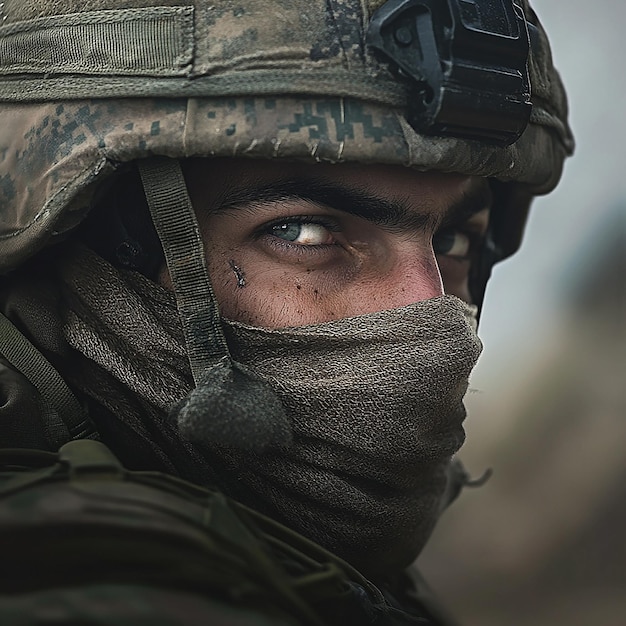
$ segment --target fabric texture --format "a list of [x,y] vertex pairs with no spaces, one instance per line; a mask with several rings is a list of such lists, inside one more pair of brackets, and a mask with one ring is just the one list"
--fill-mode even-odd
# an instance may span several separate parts
[[[62,295],[58,307],[63,337],[73,350],[90,357],[66,373],[74,384],[152,445],[169,470],[202,484],[216,484],[228,494],[284,522],[370,574],[407,565],[417,556],[438,518],[450,458],[463,442],[463,399],[468,376],[480,350],[471,322],[471,309],[455,298],[446,296],[402,308],[319,325],[271,331],[225,321],[224,326],[232,356],[274,387],[286,408],[295,442],[283,451],[257,455],[211,439],[213,430],[204,426],[217,416],[206,414],[201,395],[212,391],[199,386],[190,397],[193,386],[173,295],[134,272],[118,272],[88,250],[77,247],[60,256],[49,276]],[[123,443],[108,441],[114,451]],[[97,423],[99,429],[111,427],[105,423]],[[241,431],[242,442],[249,433]]]
[[[24,48],[33,66],[28,73],[6,74],[0,82],[0,274],[9,271],[74,228],[86,215],[97,187],[122,164],[155,155],[178,158],[224,156],[317,161],[382,163],[491,177],[526,189],[532,194],[549,192],[558,182],[565,157],[573,151],[573,138],[567,123],[567,103],[563,86],[553,64],[547,38],[529,5],[523,2],[528,21],[537,27],[529,65],[533,106],[530,123],[521,138],[511,146],[497,147],[488,142],[417,133],[407,121],[408,87],[364,43],[371,12],[365,0],[256,0],[185,1],[161,0],[159,11],[148,9],[155,3],[144,0],[94,0],[90,1],[4,0],[0,34],[0,50],[5,49],[5,71],[23,72]],[[83,66],[62,67],[64,58],[49,63],[62,71],[52,73],[39,67],[36,60],[51,58],[51,41],[67,41],[64,29],[75,30],[77,23],[89,54],[79,55],[71,48],[68,59],[79,56]],[[112,27],[127,29],[129,52],[139,63],[128,62],[110,40]],[[137,32],[118,17],[127,9],[137,18]],[[158,28],[155,15],[172,16],[171,31]],[[164,56],[168,70],[146,67],[147,60]],[[161,53],[169,36],[173,38],[170,52]],[[194,40],[192,59],[188,42]]]
[[[280,516],[297,519],[303,533],[322,542],[368,572],[373,567],[392,569],[410,564],[425,544],[439,516],[441,499],[446,483],[446,471],[451,458],[464,442],[462,402],[470,372],[481,348],[471,325],[470,308],[454,297],[443,296],[397,309],[311,326],[280,330],[265,330],[227,321],[226,332],[233,359],[246,365],[279,392],[294,432],[294,444],[282,453],[246,460],[240,469],[242,479],[274,505]],[[203,415],[201,402],[184,405],[177,417],[190,438],[202,438]]]
[[93,433],[93,429],[84,407],[79,404],[62,378],[43,356],[13,325],[5,316],[0,313],[0,355],[18,371],[27,378],[37,391],[37,396],[41,398],[44,418],[43,429],[47,441],[58,447],[70,439],[89,438]]
[[[164,76],[185,75],[184,67],[191,63],[193,47],[193,7],[152,7],[146,8],[73,13],[63,17],[47,17],[14,24],[0,31],[0,75],[45,72],[59,74],[82,72],[94,74],[138,74]],[[119,46],[119,41],[124,41],[126,46]]]

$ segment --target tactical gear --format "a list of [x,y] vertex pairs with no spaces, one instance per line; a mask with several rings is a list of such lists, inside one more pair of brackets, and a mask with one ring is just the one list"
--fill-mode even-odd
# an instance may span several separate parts
[[0,312],[0,334],[3,340],[1,352],[16,370],[25,375],[29,381],[41,396],[44,418],[41,427],[46,440],[55,448],[72,439],[90,438],[94,436],[94,428],[83,406],[79,404],[61,376],[29,341],[15,327],[4,315]]
[[[563,160],[573,147],[564,92],[552,62],[546,36],[526,0],[518,2],[531,26],[532,44],[528,67],[532,97],[530,123],[520,138],[510,146],[495,146],[488,141],[418,134],[407,120],[414,78],[408,82],[366,43],[369,20],[381,0],[244,0],[162,0],[159,6],[145,0],[93,0],[89,1],[4,0],[0,32],[0,144],[0,273],[14,268],[48,244],[62,239],[83,219],[91,205],[94,189],[124,163],[158,154],[177,158],[223,156],[387,163],[490,177],[510,184],[498,189],[495,208],[506,216],[497,220],[496,242],[506,256],[519,244],[519,225],[531,195],[550,191],[559,179]],[[509,219],[515,224],[511,232],[506,227]]]
[[527,23],[522,10],[515,3],[498,0],[484,0],[478,5],[461,0],[389,0],[373,15],[368,32],[368,42],[395,63],[414,83],[409,99],[407,120],[417,131],[475,139],[508,145],[518,139],[526,127],[531,112],[530,91],[527,62],[529,44]]
[[[263,624],[317,626],[353,623],[365,626],[433,625],[427,609],[413,616],[389,604],[382,593],[348,564],[277,523],[221,495],[161,473],[127,471],[102,443],[85,440],[65,444],[57,455],[33,450],[0,450],[0,545],[4,556],[0,587],[0,616],[2,623],[21,624],[79,623],[84,624],[118,624],[134,617],[158,625],[214,623],[259,626]],[[162,590],[170,600],[164,607],[153,591]],[[107,595],[114,600],[112,606],[101,606]],[[45,593],[54,584],[54,601]]]

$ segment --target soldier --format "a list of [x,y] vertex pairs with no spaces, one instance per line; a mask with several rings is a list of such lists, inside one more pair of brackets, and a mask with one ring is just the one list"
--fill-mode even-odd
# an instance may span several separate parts
[[564,94],[545,35],[527,0],[163,0],[158,6],[146,0],[5,0],[0,9],[0,326],[0,437],[6,481],[0,511],[5,568],[2,607],[7,623],[294,624],[441,624],[445,621],[424,597],[417,573],[405,570],[419,554],[441,512],[468,480],[453,456],[463,442],[463,396],[480,348],[474,329],[491,266],[517,249],[531,199],[554,188],[573,146]]

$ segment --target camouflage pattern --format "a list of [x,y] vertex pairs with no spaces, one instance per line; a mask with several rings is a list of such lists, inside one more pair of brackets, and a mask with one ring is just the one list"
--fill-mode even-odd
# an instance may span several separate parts
[[[153,155],[179,157],[234,156],[340,162],[384,163],[491,177],[529,187],[533,194],[550,191],[559,180],[564,159],[574,145],[567,123],[567,106],[561,82],[552,64],[548,42],[539,25],[529,68],[534,98],[531,123],[516,144],[502,148],[476,141],[424,136],[415,132],[405,119],[406,91],[384,64],[378,62],[363,42],[370,12],[381,0],[160,0],[158,8],[149,0],[5,0],[0,21],[0,274],[14,268],[45,245],[63,236],[83,218],[96,185],[123,163]],[[534,13],[523,1],[528,20],[536,22]]]
[[[125,470],[108,448],[97,441],[79,440],[62,446],[58,455],[34,450],[0,450],[0,543],[4,566],[0,575],[0,624],[145,624],[167,626],[171,624],[274,625],[327,626],[344,624],[342,615],[360,616],[361,597],[382,606],[382,593],[347,564],[296,533],[218,493],[157,472],[132,472]],[[379,624],[374,618],[361,623]]]

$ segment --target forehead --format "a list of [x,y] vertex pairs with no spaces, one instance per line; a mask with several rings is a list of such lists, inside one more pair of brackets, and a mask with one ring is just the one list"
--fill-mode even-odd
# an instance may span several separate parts
[[350,189],[358,190],[374,197],[398,201],[410,206],[416,204],[421,207],[446,208],[468,194],[487,193],[487,180],[481,177],[431,171],[423,172],[397,165],[308,163],[238,159],[219,159],[189,159],[184,166],[185,175],[192,198],[200,200],[205,207],[217,206],[229,201],[229,197],[242,190],[250,191],[253,197],[255,188],[265,188],[273,183],[302,180],[316,181],[344,186]]

